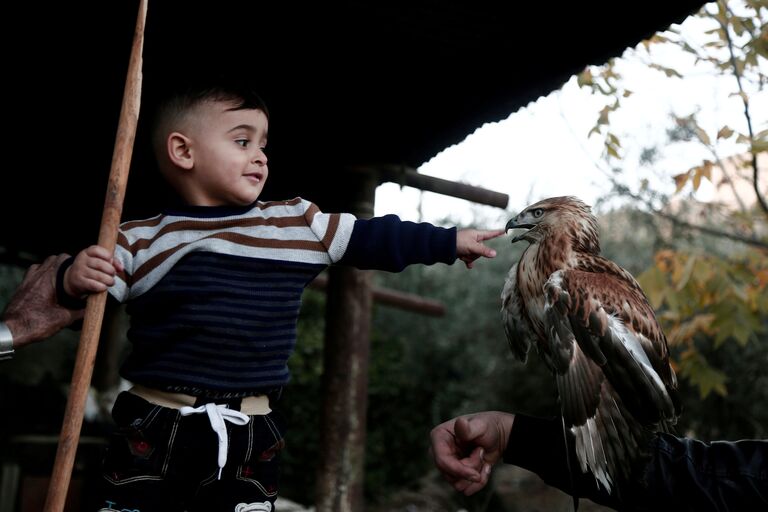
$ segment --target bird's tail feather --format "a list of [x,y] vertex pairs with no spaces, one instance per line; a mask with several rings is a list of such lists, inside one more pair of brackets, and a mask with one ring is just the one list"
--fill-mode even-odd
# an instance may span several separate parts
[[597,483],[610,492],[616,485],[615,493],[620,489],[622,483],[629,481],[635,462],[641,459],[644,453],[643,447],[647,446],[650,433],[632,418],[608,382],[604,382],[601,391],[601,397],[596,413],[580,425],[573,425],[570,430],[574,438],[576,455],[581,471],[592,473]]

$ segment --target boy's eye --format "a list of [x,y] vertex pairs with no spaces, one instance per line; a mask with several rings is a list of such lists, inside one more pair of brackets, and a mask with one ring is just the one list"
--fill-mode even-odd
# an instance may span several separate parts
[[238,139],[234,141],[236,142],[235,143],[243,147],[247,147],[250,141],[247,139]]

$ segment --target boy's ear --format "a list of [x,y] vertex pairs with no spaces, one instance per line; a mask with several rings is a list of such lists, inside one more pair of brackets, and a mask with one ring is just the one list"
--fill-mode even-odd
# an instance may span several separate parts
[[167,136],[166,147],[168,157],[173,164],[178,167],[184,169],[192,169],[194,162],[190,145],[190,138],[179,132],[173,132]]

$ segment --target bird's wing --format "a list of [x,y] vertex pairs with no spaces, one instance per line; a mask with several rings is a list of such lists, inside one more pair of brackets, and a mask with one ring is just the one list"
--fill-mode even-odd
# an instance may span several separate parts
[[502,304],[501,311],[502,322],[509,345],[511,350],[518,360],[525,362],[531,345],[532,337],[532,333],[529,328],[526,319],[522,316],[521,300],[517,284],[517,263],[510,270],[507,276],[501,295]]
[[629,282],[620,275],[603,272],[590,272],[578,270],[560,270],[551,275],[544,288],[546,298],[545,324],[558,373],[570,367],[572,344],[576,343],[583,353],[599,366],[635,418],[642,423],[648,425],[664,420],[674,421],[678,411],[675,375],[668,363],[668,350],[665,337],[655,318],[654,312],[634,280]]
[[579,270],[561,270],[553,273],[544,286],[545,300],[544,325],[556,374],[564,421],[576,438],[577,455],[583,470],[588,466],[599,481],[608,488],[612,475],[626,476],[643,440],[645,426],[651,427],[662,421],[674,422],[677,412],[676,382],[668,363],[666,342],[651,309],[637,284],[612,267],[606,267],[603,272],[590,272]]

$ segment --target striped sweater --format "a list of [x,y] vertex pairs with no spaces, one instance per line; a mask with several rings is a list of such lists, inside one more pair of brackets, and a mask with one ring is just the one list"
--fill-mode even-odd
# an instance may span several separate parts
[[289,381],[288,359],[296,344],[296,327],[303,289],[315,276],[330,264],[338,263],[368,269],[399,271],[411,263],[454,263],[456,256],[456,230],[402,221],[393,215],[359,221],[349,214],[323,214],[313,203],[297,198],[289,201],[260,202],[244,207],[190,207],[168,212],[146,220],[127,222],[121,226],[116,254],[125,268],[109,292],[121,302],[127,302],[131,321],[128,336],[134,347],[120,373],[129,381],[161,389],[217,398],[261,393],[285,385]]

